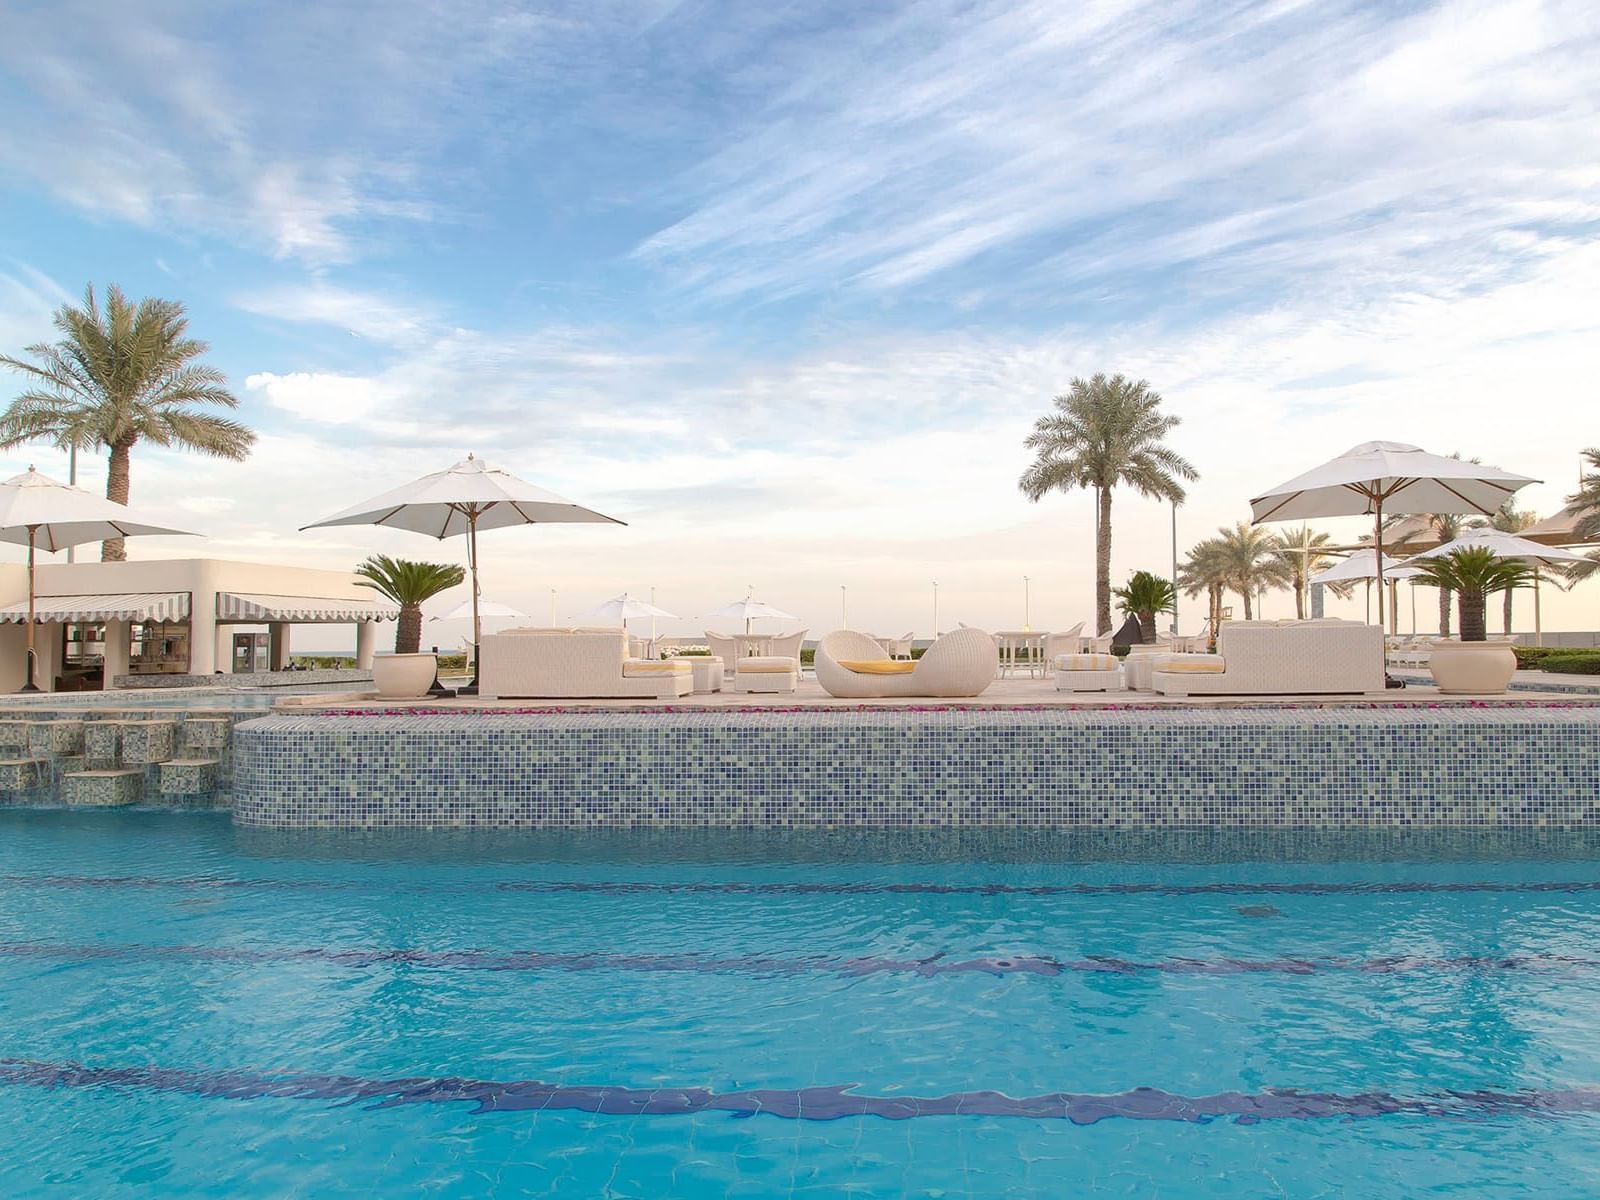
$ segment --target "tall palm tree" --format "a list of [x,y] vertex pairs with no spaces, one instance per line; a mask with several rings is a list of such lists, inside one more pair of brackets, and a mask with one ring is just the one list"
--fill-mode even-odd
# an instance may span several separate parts
[[[63,337],[54,344],[39,343],[25,348],[35,362],[0,354],[0,364],[25,374],[32,384],[0,416],[0,448],[8,449],[27,442],[46,441],[60,448],[109,448],[106,497],[127,505],[130,491],[130,451],[140,440],[236,461],[246,458],[257,435],[243,424],[204,409],[209,407],[236,408],[239,400],[226,388],[222,371],[197,361],[208,351],[207,343],[188,337],[184,306],[176,302],[146,297],[134,305],[117,286],[107,287],[103,309],[90,284],[82,308],[64,304],[54,313],[54,325]],[[103,542],[102,560],[121,561],[125,556],[123,539]]]
[[[1539,521],[1537,513],[1516,509],[1514,500],[1508,500],[1488,519],[1478,518],[1468,523],[1471,528],[1487,528],[1516,535]],[[1503,631],[1507,636],[1512,632],[1514,587],[1507,587],[1503,594]]]
[[1125,483],[1143,495],[1179,504],[1186,494],[1179,480],[1194,480],[1198,473],[1188,461],[1164,444],[1164,439],[1182,420],[1161,411],[1162,399],[1146,381],[1098,374],[1089,379],[1073,378],[1067,393],[1053,397],[1054,411],[1038,419],[1024,445],[1037,455],[1018,481],[1021,489],[1035,503],[1052,491],[1090,488],[1096,496],[1096,619],[1099,634],[1111,632],[1111,590],[1110,579],[1112,490]]
[[355,573],[363,577],[361,585],[372,588],[400,606],[395,645],[395,653],[418,653],[421,641],[422,621],[421,605],[434,596],[462,583],[465,577],[464,567],[454,564],[440,564],[397,559],[384,555],[373,555],[357,566]]
[[1205,591],[1208,601],[1208,629],[1213,635],[1221,621],[1224,595],[1229,582],[1229,565],[1226,552],[1219,539],[1213,538],[1195,544],[1181,568],[1179,582],[1186,595],[1196,596]]
[[1219,528],[1217,540],[1228,586],[1242,596],[1245,620],[1253,619],[1254,596],[1261,590],[1286,586],[1290,577],[1289,568],[1277,553],[1276,538],[1265,529],[1240,520],[1233,529]]
[[[1297,619],[1305,619],[1307,615],[1306,600],[1310,585],[1310,578],[1335,560],[1324,549],[1332,542],[1329,534],[1311,530],[1306,524],[1279,534],[1275,539],[1274,550],[1285,566],[1288,582],[1294,593]],[[1353,587],[1346,582],[1327,586],[1339,596],[1348,598]]]
[[[1566,503],[1576,513],[1575,532],[1577,538],[1585,542],[1600,541],[1600,448],[1587,448],[1582,453],[1588,467],[1581,476],[1579,491],[1566,498]],[[1590,563],[1576,564],[1566,570],[1566,577],[1572,581],[1588,578],[1600,571],[1600,551],[1592,551],[1589,555]]]

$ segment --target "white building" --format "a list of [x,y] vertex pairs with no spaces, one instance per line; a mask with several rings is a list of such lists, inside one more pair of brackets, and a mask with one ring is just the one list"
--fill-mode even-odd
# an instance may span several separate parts
[[[215,559],[40,564],[37,569],[35,646],[39,664],[36,682],[41,689],[110,687],[119,676],[162,675],[207,676],[257,668],[254,639],[240,639],[244,655],[236,655],[235,633],[266,626],[268,670],[282,670],[289,662],[291,624],[355,623],[358,667],[369,668],[378,643],[378,623],[395,617],[396,609],[351,573]],[[23,686],[26,671],[27,573],[23,566],[0,563],[0,651],[0,689],[13,693]]]

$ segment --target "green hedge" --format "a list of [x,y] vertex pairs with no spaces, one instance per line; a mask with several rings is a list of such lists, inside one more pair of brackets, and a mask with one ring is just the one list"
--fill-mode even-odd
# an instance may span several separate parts
[[1578,657],[1596,654],[1600,651],[1581,647],[1543,647],[1515,646],[1513,649],[1520,667],[1526,669],[1541,669],[1549,659]]
[[1589,650],[1572,653],[1547,656],[1541,664],[1544,671],[1551,673],[1593,675],[1600,675],[1600,651]]

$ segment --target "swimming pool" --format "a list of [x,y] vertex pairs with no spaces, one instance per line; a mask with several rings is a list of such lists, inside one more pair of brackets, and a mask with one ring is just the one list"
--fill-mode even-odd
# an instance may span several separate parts
[[267,1197],[283,1195],[862,1196],[1584,1196],[1600,1191],[1600,845],[1591,839],[1298,835],[792,834],[748,832],[325,836],[234,829],[222,813],[0,811],[0,1128],[0,1195]]

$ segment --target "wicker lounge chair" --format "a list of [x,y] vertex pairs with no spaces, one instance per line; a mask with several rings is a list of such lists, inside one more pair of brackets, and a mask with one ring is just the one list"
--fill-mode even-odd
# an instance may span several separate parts
[[815,666],[818,681],[831,696],[848,698],[919,697],[967,697],[979,695],[997,675],[998,657],[993,637],[980,629],[962,628],[941,637],[914,663],[887,659],[879,643],[854,631],[837,631],[824,636],[816,647]]
[[1217,654],[1186,654],[1156,661],[1150,679],[1155,692],[1171,695],[1212,694],[1235,695],[1271,695],[1380,693],[1384,691],[1384,633],[1379,627],[1358,622],[1325,620],[1224,622],[1218,635]]
[[570,631],[554,629],[521,629],[485,636],[481,653],[480,696],[484,698],[677,698],[692,692],[693,674],[687,663],[626,658],[627,636],[621,631]]

